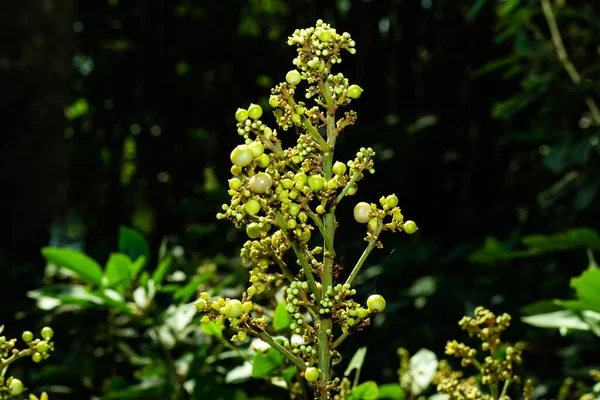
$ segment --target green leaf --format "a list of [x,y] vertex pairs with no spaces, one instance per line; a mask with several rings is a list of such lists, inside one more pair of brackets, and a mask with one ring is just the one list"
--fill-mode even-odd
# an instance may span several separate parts
[[578,296],[589,308],[589,310],[600,313],[600,269],[587,269],[580,277],[572,278],[571,281],[571,285],[576,291]]
[[274,375],[278,374],[280,368],[283,361],[283,355],[273,348],[269,348],[269,349],[266,353],[258,352],[254,355],[253,363],[252,376],[255,378],[265,378]]
[[293,380],[297,371],[297,367],[295,366],[291,366],[282,371],[282,375],[285,381],[291,386],[293,382]]
[[150,395],[154,394],[155,395],[164,391],[166,382],[164,377],[155,376],[143,380],[142,382],[136,385],[129,386],[127,389],[111,392],[100,398],[102,400],[134,399],[140,399],[157,398]]
[[286,329],[288,329],[292,321],[286,307],[286,302],[282,300],[277,306],[274,312],[273,321],[273,325],[276,331],[280,331]]
[[385,384],[379,386],[379,393],[377,399],[401,400],[402,400],[406,397],[402,388],[399,384],[394,383],[392,384]]
[[41,289],[28,292],[28,297],[36,300],[39,308],[45,310],[50,310],[61,305],[69,304],[89,307],[101,305],[102,307],[106,303],[99,297],[91,292],[86,288],[80,285],[59,284],[61,285],[55,285],[45,286]]
[[152,275],[152,279],[155,283],[156,285],[160,285],[162,282],[165,276],[168,272],[172,262],[172,256],[170,255],[161,260],[157,268]]
[[176,291],[173,296],[174,299],[185,303],[190,301],[190,300],[197,292],[198,286],[205,282],[209,280],[212,273],[211,271],[207,271],[201,275],[196,277],[191,281],[187,283],[184,287]]
[[122,226],[120,227],[119,242],[119,252],[126,254],[132,260],[137,260],[141,255],[148,261],[150,258],[150,251],[148,243],[142,235],[133,229]]
[[222,325],[218,326],[212,321],[208,323],[202,323],[202,330],[205,334],[217,337],[217,338],[221,338],[223,337],[222,332],[224,330],[224,326]]
[[86,255],[80,252],[74,250],[49,247],[44,247],[41,252],[43,257],[49,262],[70,271],[76,275],[80,280],[99,286],[102,284],[102,269],[98,263]]
[[520,313],[526,315],[533,315],[549,313],[562,310],[563,308],[554,301],[550,300],[542,300],[530,304],[525,306],[520,309]]
[[473,20],[477,17],[481,10],[487,2],[489,0],[476,0],[474,5],[472,6],[467,15],[467,19],[471,21]]
[[365,359],[366,354],[367,350],[367,347],[360,347],[355,353],[349,363],[344,373],[345,376],[349,376],[352,371],[356,369],[358,371],[360,371]]
[[130,282],[130,274],[132,269],[131,264],[132,264],[130,259],[127,255],[119,253],[112,253],[109,258],[105,267],[104,275],[102,281],[104,287],[115,288],[118,292],[122,293],[129,288]]
[[590,330],[588,324],[581,320],[581,319],[575,312],[568,310],[562,310],[548,313],[522,317],[521,320],[526,323],[533,326],[544,328]]
[[379,393],[379,389],[375,381],[367,381],[355,387],[347,398],[349,400],[374,400],[378,399]]
[[145,256],[141,255],[130,265],[130,275],[132,281],[136,278],[146,265],[147,260]]
[[107,306],[115,309],[119,309],[123,311],[130,316],[135,314],[125,301],[123,297],[118,293],[111,289],[106,289],[102,291],[93,291],[90,293],[102,299]]

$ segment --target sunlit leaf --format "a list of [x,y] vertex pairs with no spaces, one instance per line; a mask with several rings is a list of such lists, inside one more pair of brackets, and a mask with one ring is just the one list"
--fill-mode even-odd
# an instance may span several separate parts
[[286,302],[282,300],[277,306],[274,312],[273,319],[273,325],[276,331],[280,331],[289,328],[292,321],[286,307]]
[[273,348],[269,348],[265,353],[261,352],[257,352],[254,357],[253,362],[252,376],[255,378],[265,378],[277,373],[278,373],[283,361],[283,355]]
[[367,381],[355,387],[347,398],[349,400],[374,400],[378,399],[379,393],[379,389],[377,384],[373,381]]
[[49,262],[57,266],[67,269],[76,275],[76,277],[88,283],[100,286],[102,283],[102,269],[98,263],[86,255],[80,252],[68,249],[46,247],[42,249],[42,256]]

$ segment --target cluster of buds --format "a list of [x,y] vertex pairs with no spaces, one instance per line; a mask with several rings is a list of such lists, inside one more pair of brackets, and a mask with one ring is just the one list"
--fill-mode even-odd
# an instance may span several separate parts
[[[349,334],[370,324],[370,316],[385,309],[386,303],[381,295],[371,295],[364,307],[352,298],[357,294],[351,284],[372,249],[381,246],[378,237],[383,230],[413,233],[418,229],[413,221],[404,221],[395,195],[383,197],[379,208],[372,204],[358,203],[354,211],[356,221],[368,223],[367,238],[369,245],[344,283],[335,282],[341,272],[335,262],[334,234],[337,227],[335,209],[343,197],[355,195],[366,172],[373,174],[375,152],[370,148],[361,147],[354,158],[345,162],[334,159],[336,139],[343,130],[357,121],[356,112],[349,110],[336,117],[336,111],[362,96],[363,90],[340,73],[332,74],[332,67],[341,63],[342,52],[355,53],[355,43],[347,32],[340,34],[333,28],[319,19],[314,27],[295,31],[287,43],[296,47],[295,68],[286,74],[285,80],[271,90],[269,101],[277,128],[270,127],[262,120],[264,108],[254,103],[235,112],[237,134],[244,140],[229,154],[232,165],[228,192],[230,200],[217,215],[217,219],[226,219],[245,232],[248,238],[241,251],[242,262],[250,268],[249,283],[240,300],[224,298],[211,299],[207,293],[202,293],[196,305],[204,323],[227,324],[236,332],[233,340],[242,341],[249,334],[257,336],[284,355],[285,359],[298,367],[305,380],[313,383],[320,398],[331,398],[331,392],[343,391],[344,383],[330,374],[331,360],[340,354],[335,350]],[[271,300],[282,290],[285,310],[289,315],[288,334],[302,336],[304,343],[295,345],[290,339],[279,344],[269,334]],[[297,137],[293,145],[285,149],[279,131],[296,130]],[[301,101],[297,95],[303,81],[308,86]],[[318,235],[322,241],[322,246],[312,244]],[[265,307],[258,305],[256,297],[265,301]],[[286,253],[293,251],[295,257],[286,259]],[[287,265],[293,258],[298,265]]]
[[[44,327],[41,331],[40,338],[34,338],[34,334],[29,331],[23,332],[22,339],[25,343],[27,347],[20,350],[16,348],[17,338],[8,339],[4,336],[0,336],[0,370],[4,372],[9,365],[21,358],[30,357],[36,364],[49,358],[50,354],[54,349],[54,344],[52,340],[54,333],[51,327]],[[0,378],[0,400],[6,400],[21,395],[25,389],[23,382],[21,380],[11,376],[6,378],[2,375]],[[48,400],[48,396],[45,392],[39,398],[32,394],[29,395],[29,400]],[[4,329],[0,326],[0,332]]]

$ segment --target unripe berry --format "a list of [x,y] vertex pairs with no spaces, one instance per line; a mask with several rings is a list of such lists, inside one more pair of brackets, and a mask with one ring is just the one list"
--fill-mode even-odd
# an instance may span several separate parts
[[355,195],[358,189],[358,187],[355,183],[353,186],[351,186],[347,192],[347,195],[350,196]]
[[347,168],[346,164],[342,163],[344,162],[336,161],[333,166],[332,171],[333,169],[334,174],[338,175],[342,175],[346,172]]
[[32,332],[28,331],[24,331],[22,335],[22,339],[24,342],[28,342],[32,341],[34,337]]
[[22,393],[24,388],[23,383],[18,379],[14,378],[13,377],[9,386],[10,394],[11,395],[18,395]]
[[235,114],[235,119],[239,122],[241,122],[245,121],[248,117],[248,111],[244,109],[238,108],[238,109]]
[[318,379],[320,375],[320,371],[315,367],[309,367],[305,370],[304,375],[305,373],[305,379],[310,382],[314,382]]
[[228,181],[230,189],[235,190],[237,190],[242,187],[243,183],[240,179],[236,178],[233,178]]
[[384,298],[380,295],[372,295],[367,299],[367,303],[368,309],[372,312],[380,312],[384,310],[386,306],[386,302]]
[[272,95],[269,99],[269,105],[274,108],[278,107],[279,105],[279,101],[277,97],[278,96]]
[[267,189],[271,187],[272,183],[272,179],[270,175],[264,172],[260,172],[252,177],[249,182],[249,187],[252,192],[257,193],[264,193]]
[[38,363],[42,361],[42,354],[41,354],[38,352],[37,352],[33,354],[32,357],[33,362]]
[[48,327],[44,327],[41,331],[41,334],[42,338],[47,339],[49,339],[48,340],[52,338],[54,333],[52,328]]
[[360,86],[353,84],[348,89],[348,95],[353,99],[358,99],[361,95],[363,90]]
[[250,215],[254,215],[258,213],[261,209],[260,204],[257,200],[253,199],[250,199],[245,203],[244,208],[246,212]]
[[311,189],[316,192],[322,190],[325,184],[325,178],[324,178],[320,175],[311,175],[308,179],[308,184]]
[[39,342],[36,346],[36,350],[40,353],[46,353],[48,350],[48,345],[46,342],[42,341],[43,342]]
[[333,36],[330,30],[324,30],[319,33],[319,39],[324,42],[329,42],[332,38]]
[[255,142],[250,143],[248,146],[252,152],[254,157],[258,157],[262,155],[264,152],[264,147],[262,143],[254,141]]
[[262,154],[259,158],[258,156],[257,162],[258,166],[262,168],[266,168],[270,163],[270,158],[268,155],[264,154]]
[[296,85],[301,82],[301,74],[296,70],[290,70],[286,75],[286,81],[291,85]]
[[368,224],[368,228],[370,232],[374,232],[377,230],[378,224],[378,220],[377,218],[373,218],[369,220]]
[[246,166],[252,162],[254,155],[249,146],[245,145],[239,145],[231,152],[230,157],[231,162],[236,166],[241,167]]
[[398,199],[396,195],[394,194],[387,196],[385,200],[386,205],[392,208],[396,207],[398,204]]
[[198,312],[204,312],[206,308],[207,304],[205,300],[201,299],[200,299],[195,305]]
[[241,315],[243,311],[243,306],[242,304],[239,300],[235,299],[231,299],[233,300],[229,300],[225,306],[225,310],[224,314],[229,318],[236,318],[240,316]]
[[357,222],[362,223],[368,223],[371,218],[372,214],[372,210],[371,205],[365,202],[359,202],[354,208],[354,217]]
[[293,202],[288,205],[288,211],[291,215],[296,216],[299,214],[300,210],[300,206],[296,203],[293,203]]
[[308,178],[306,174],[302,172],[298,173],[294,176],[294,181],[303,183],[307,183],[308,182]]
[[246,232],[249,237],[253,239],[257,238],[261,235],[262,231],[261,232],[260,228],[257,223],[249,223],[246,228]]
[[262,116],[263,112],[262,107],[256,104],[251,104],[248,109],[248,116],[254,120],[258,119]]
[[412,234],[416,232],[418,229],[418,228],[415,222],[410,220],[409,220],[405,222],[403,226],[403,230],[408,234]]
[[253,303],[251,302],[244,302],[242,306],[243,310],[243,312],[248,313],[250,313],[253,309]]

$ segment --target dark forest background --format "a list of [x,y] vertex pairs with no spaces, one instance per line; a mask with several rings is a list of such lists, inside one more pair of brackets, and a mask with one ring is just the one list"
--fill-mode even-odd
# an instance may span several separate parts
[[[364,181],[355,200],[376,201],[380,195],[397,192],[404,215],[419,225],[418,235],[383,237],[385,248],[373,254],[361,289],[363,297],[376,291],[388,298],[388,310],[374,327],[348,340],[346,349],[368,345],[367,362],[374,367],[363,371],[363,377],[393,382],[398,364],[395,348],[402,346],[414,352],[425,346],[442,356],[445,341],[460,336],[456,321],[479,305],[514,315],[510,339],[528,341],[525,368],[537,379],[556,389],[563,377],[598,359],[598,344],[589,336],[560,336],[558,331],[535,328],[519,322],[522,307],[538,300],[573,296],[568,280],[588,268],[591,253],[582,246],[532,257],[504,257],[526,234],[550,235],[581,227],[597,230],[600,226],[597,192],[600,187],[600,115],[595,102],[600,101],[600,3],[593,1],[555,1],[551,3],[568,59],[560,59],[540,1],[428,0],[315,1],[251,0],[230,1],[160,0],[25,0],[4,2],[0,16],[0,114],[0,219],[3,237],[0,243],[0,321],[18,333],[41,318],[26,293],[43,285],[45,263],[39,249],[47,245],[77,248],[103,264],[116,247],[121,224],[139,230],[155,249],[165,240],[185,250],[185,262],[193,265],[218,256],[235,257],[245,236],[214,217],[227,197],[231,150],[236,140],[234,111],[253,102],[266,106],[270,90],[291,68],[295,50],[285,44],[293,29],[311,26],[320,18],[354,37],[358,54],[345,57],[340,71],[365,90],[360,100],[353,103],[359,121],[338,141],[343,160],[365,145],[377,150],[376,173]],[[362,227],[349,223],[352,203],[340,208],[341,234],[337,241],[343,262],[352,263],[362,251]],[[60,340],[61,325],[57,325],[57,354],[69,352],[69,342]],[[97,390],[70,382],[76,389],[80,399]],[[566,68],[567,62],[576,69],[579,80]]]

